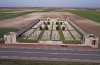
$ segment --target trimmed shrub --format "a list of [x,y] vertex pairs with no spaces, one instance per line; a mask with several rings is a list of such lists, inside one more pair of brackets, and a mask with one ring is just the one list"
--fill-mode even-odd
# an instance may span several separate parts
[[46,25],[45,30],[48,30],[48,26],[47,27]]
[[65,27],[62,27],[63,32],[65,29]]
[[42,27],[40,25],[39,29],[42,30]]
[[56,30],[59,30],[59,27],[57,25]]
[[44,21],[44,26],[46,24]]
[[58,23],[60,22],[56,22],[56,25],[60,24]]
[[49,26],[50,24],[50,22],[46,22],[48,23]]
[[59,23],[62,25],[62,22]]

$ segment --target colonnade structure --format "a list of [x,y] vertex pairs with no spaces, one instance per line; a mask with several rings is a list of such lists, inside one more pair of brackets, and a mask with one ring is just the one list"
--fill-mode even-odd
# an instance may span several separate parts
[[[36,20],[32,23],[27,26],[23,27],[23,28],[16,32],[10,32],[4,35],[5,44],[17,44],[21,43],[17,41],[21,38],[22,35],[24,34],[25,40],[26,39],[28,39],[32,38],[33,40],[34,36],[34,35],[37,35],[37,31],[36,34],[35,33],[35,32],[37,30],[33,30],[31,31],[32,33],[30,34],[28,33],[29,34],[25,34],[25,32],[29,31],[31,28],[35,28],[33,27],[38,24],[40,21],[43,28],[44,27],[46,26],[44,25],[42,25],[48,22],[50,22],[50,24],[52,24],[50,29],[50,25],[48,25],[49,27],[47,28],[51,31],[47,31],[42,35],[45,37],[41,37],[41,39],[40,38],[38,42],[39,44],[41,40],[45,40],[48,41],[52,40],[50,41],[56,40],[55,38],[54,40],[54,36],[56,39],[55,35],[59,37],[60,37],[60,35],[56,35],[55,33],[60,33],[56,31],[55,30],[55,26],[57,29],[57,23],[58,22],[62,24],[60,25],[58,25],[59,26],[62,28],[62,27],[66,27],[64,29],[64,31],[62,31],[63,36],[64,34],[64,39],[67,40],[79,40],[83,43],[81,44],[79,44],[77,45],[90,46],[94,48],[98,48],[98,45],[99,37],[98,37],[93,34],[89,34],[87,33],[81,28],[69,19],[70,18],[65,19],[55,18],[57,19],[51,18],[47,17],[49,18],[42,19],[40,18]],[[82,35],[78,35],[77,31],[81,34]],[[25,36],[29,36],[27,35],[31,36],[27,38]],[[38,29],[38,28],[36,29],[41,33]],[[48,32],[52,32],[53,33],[48,33]],[[60,40],[60,38],[57,39],[58,40]],[[43,23],[45,22],[44,21],[47,21],[47,22]],[[44,36],[49,35],[46,37]],[[33,34],[32,34],[33,32],[35,34]],[[79,36],[76,36],[77,35]],[[37,38],[38,40],[38,37]],[[50,36],[50,39],[49,38]]]

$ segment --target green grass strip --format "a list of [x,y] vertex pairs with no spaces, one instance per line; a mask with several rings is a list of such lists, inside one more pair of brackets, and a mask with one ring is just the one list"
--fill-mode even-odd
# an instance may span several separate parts
[[64,39],[63,44],[81,44],[81,41],[75,40],[65,40]]
[[45,27],[48,25],[46,22],[45,26],[40,34],[37,39],[38,41],[41,40],[42,37],[45,31]]
[[38,41],[39,40],[27,39],[22,39],[18,42],[30,43],[37,43]]
[[77,15],[82,17],[85,18],[92,20],[96,22],[100,23],[100,12],[98,12],[94,10],[70,10],[72,11],[68,11],[70,12]]
[[40,40],[42,37],[45,31],[45,28],[43,28],[42,32],[40,34],[37,39],[38,40]]
[[61,41],[65,40],[65,38],[62,31],[60,24],[61,23],[58,24],[59,30],[60,40],[63,40]]
[[50,39],[50,41],[52,37],[53,27],[54,22],[52,22],[52,26],[51,30]]

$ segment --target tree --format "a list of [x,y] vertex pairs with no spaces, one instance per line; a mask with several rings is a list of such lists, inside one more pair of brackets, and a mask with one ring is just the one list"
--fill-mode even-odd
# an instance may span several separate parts
[[50,22],[48,22],[48,25],[50,25]]
[[57,25],[56,30],[59,30],[59,27]]
[[44,21],[44,26],[46,24]]
[[47,27],[46,25],[45,30],[48,30],[48,26]]
[[59,23],[62,25],[62,22]]
[[58,23],[60,22],[56,22],[56,25],[60,24]]
[[62,28],[63,32],[65,29],[64,25]]
[[39,29],[42,30],[42,27],[40,25]]

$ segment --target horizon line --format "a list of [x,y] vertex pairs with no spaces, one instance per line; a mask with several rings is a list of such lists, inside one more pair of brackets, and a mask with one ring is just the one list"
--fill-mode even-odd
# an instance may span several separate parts
[[100,7],[0,7],[1,8],[73,8],[78,9],[76,8],[83,9],[100,9]]

